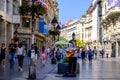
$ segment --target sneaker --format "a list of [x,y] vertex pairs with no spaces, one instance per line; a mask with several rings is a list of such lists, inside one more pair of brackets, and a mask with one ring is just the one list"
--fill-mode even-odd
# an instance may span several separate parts
[[22,67],[21,69],[20,67],[20,71],[23,71]]

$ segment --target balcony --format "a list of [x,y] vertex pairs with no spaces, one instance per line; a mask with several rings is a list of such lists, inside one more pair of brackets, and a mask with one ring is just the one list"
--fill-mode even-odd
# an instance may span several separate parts
[[120,16],[120,8],[118,7],[112,7],[110,8],[109,8],[106,14],[107,15],[105,15],[101,18],[106,19],[110,17],[113,18]]

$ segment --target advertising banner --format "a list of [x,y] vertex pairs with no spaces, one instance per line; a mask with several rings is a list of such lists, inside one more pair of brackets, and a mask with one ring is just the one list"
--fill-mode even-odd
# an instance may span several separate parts
[[43,33],[44,33],[44,18],[39,18],[39,23],[38,28],[38,32]]
[[44,34],[48,34],[48,25],[44,25]]

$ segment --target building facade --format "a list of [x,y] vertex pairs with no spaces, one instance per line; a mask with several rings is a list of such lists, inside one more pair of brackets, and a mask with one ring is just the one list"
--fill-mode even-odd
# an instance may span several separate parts
[[[32,24],[32,20],[30,16],[20,16],[19,13],[19,6],[22,5],[22,4],[24,0],[0,0],[0,32],[1,30],[0,39],[0,43],[4,42],[6,45],[7,47],[8,45],[9,44],[11,39],[14,38],[14,33],[17,29],[19,39],[18,42],[23,42],[27,49],[29,49],[30,48],[32,35],[31,32]],[[59,18],[58,15],[58,9],[57,5],[58,5],[56,0],[44,0],[44,1],[48,6],[48,12],[44,15],[40,17],[44,18],[45,27],[46,25],[48,28],[49,30],[51,27],[51,19],[52,21],[53,17],[55,17]],[[48,43],[50,44],[52,42],[51,38],[52,38],[51,36],[43,34],[43,33],[38,32],[39,18],[37,17],[35,17],[35,27],[34,31],[35,37],[35,43],[37,43],[37,46],[44,45]]]
[[[69,41],[72,37],[72,36],[73,31],[76,35],[76,39],[77,38],[81,40],[83,40],[88,44],[86,45],[88,49],[89,48],[93,49],[95,47],[99,50],[101,49],[101,45],[100,36],[99,36],[101,32],[100,31],[100,20],[99,13],[98,15],[99,9],[98,0],[93,0],[90,6],[86,12],[80,19],[76,20],[75,20],[65,27],[67,31],[67,37],[66,37]],[[62,33],[64,33],[63,31]]]
[[102,0],[102,17],[101,24],[103,32],[103,36],[102,41],[103,39],[103,45],[106,51],[109,55],[109,57],[120,57],[120,1],[118,0]]

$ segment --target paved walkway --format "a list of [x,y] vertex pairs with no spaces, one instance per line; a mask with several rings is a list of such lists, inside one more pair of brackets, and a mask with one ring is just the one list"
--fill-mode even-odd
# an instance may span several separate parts
[[[100,58],[92,61],[94,62],[91,64],[87,63],[89,62],[87,61],[84,63],[82,63],[80,59],[80,61],[78,61],[80,65],[80,73],[75,77],[62,77],[62,75],[57,74],[57,69],[56,65],[51,65],[50,63],[50,59],[48,59],[45,67],[40,67],[40,60],[38,60],[37,69],[37,80],[120,80],[120,58],[111,58],[105,59],[107,58],[102,59]],[[9,69],[9,64],[10,63],[6,62],[6,67],[4,72],[3,72],[0,67],[0,80],[29,80],[27,79],[28,77],[28,70],[29,66],[27,58],[25,58],[24,63],[23,71],[21,72],[18,71],[17,60],[16,61],[15,68],[12,70]]]
[[87,63],[89,62],[87,61],[84,63],[83,63],[80,61],[79,60],[80,66],[80,73],[76,76],[78,77],[68,77],[64,78],[66,77],[61,77],[62,75],[57,74],[57,68],[50,73],[46,75],[48,76],[43,80],[120,80],[120,58],[111,58],[105,59],[107,58],[101,59],[102,58],[95,60],[94,59],[92,64]]
[[[28,70],[29,66],[29,62],[27,58],[27,56],[24,60],[24,61],[23,71],[22,72],[18,71],[18,69],[17,58],[15,61],[15,66],[13,70],[9,69],[9,63],[7,60],[6,65],[4,73],[1,69],[0,67],[0,80],[29,80],[27,79],[28,77],[28,72],[29,68]],[[57,66],[55,65],[53,65],[49,62],[52,60],[48,59],[46,62],[46,65],[43,67],[41,67],[40,62],[40,60],[38,60],[37,67],[36,72],[37,70],[37,80],[43,80],[45,78],[46,74],[47,74]]]

